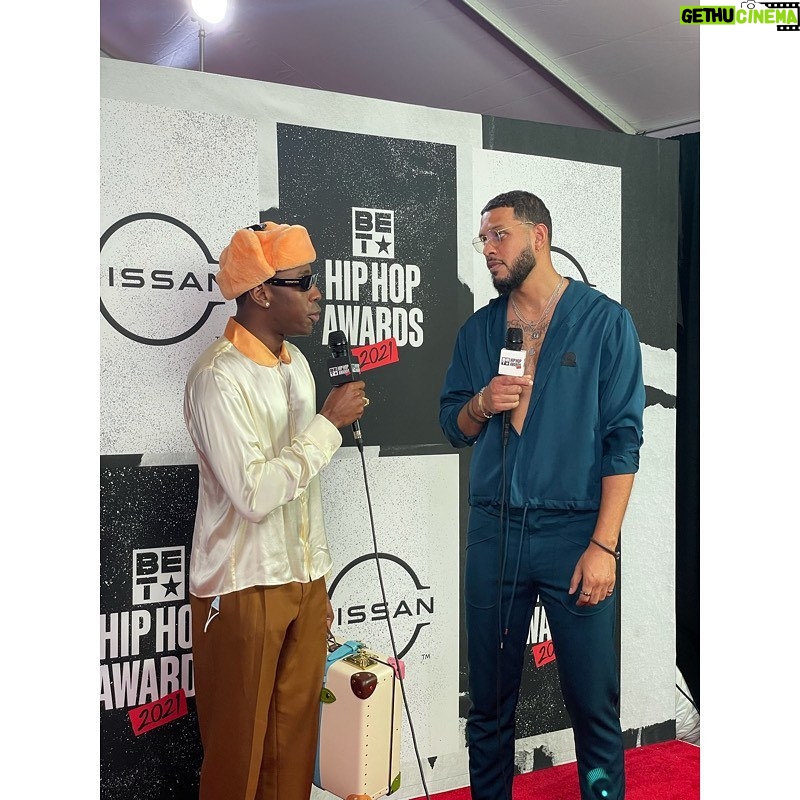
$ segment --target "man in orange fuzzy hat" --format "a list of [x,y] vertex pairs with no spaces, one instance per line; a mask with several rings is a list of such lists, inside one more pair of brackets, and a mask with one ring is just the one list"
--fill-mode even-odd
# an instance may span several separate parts
[[286,337],[309,335],[319,318],[322,294],[310,269],[317,256],[304,226],[269,223],[237,231],[221,254],[217,282],[225,299],[236,299],[237,309],[220,338],[197,359],[186,380],[184,417],[199,460],[199,492],[190,563],[190,595],[197,713],[204,752],[199,800],[308,800],[312,786],[327,635],[333,616],[324,580],[332,565],[323,524],[319,474],[343,442],[339,430],[360,419],[367,404],[362,380],[333,389],[317,413],[314,380],[306,358]]

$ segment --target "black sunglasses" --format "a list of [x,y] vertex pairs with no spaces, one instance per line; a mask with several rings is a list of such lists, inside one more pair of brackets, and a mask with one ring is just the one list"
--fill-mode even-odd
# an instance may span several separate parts
[[317,284],[319,273],[316,273],[304,275],[298,278],[288,278],[284,279],[275,277],[263,282],[266,284],[276,286],[297,286],[304,292],[308,291],[313,286]]

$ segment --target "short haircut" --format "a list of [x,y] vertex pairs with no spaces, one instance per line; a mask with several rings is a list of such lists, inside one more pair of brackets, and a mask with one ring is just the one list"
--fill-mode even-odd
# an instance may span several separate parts
[[549,242],[552,242],[552,224],[550,212],[541,199],[532,193],[520,190],[515,190],[500,194],[489,201],[481,210],[481,214],[497,208],[508,207],[513,208],[515,217],[520,220],[545,225],[548,231]]

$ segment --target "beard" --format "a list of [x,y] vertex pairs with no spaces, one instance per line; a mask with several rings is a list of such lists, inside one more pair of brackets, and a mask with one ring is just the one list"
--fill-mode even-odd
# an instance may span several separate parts
[[504,278],[492,278],[494,287],[500,296],[506,295],[521,285],[536,265],[535,257],[529,245],[520,254],[508,268],[508,275]]

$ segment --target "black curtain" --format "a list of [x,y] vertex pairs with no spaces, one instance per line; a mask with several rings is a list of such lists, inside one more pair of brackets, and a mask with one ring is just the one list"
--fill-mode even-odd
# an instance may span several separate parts
[[679,174],[681,217],[678,266],[679,274],[679,297],[677,343],[676,513],[676,661],[698,709],[700,705],[700,624],[699,613],[700,571],[700,470],[699,466],[700,370],[700,133],[671,137],[680,143],[680,161]]

